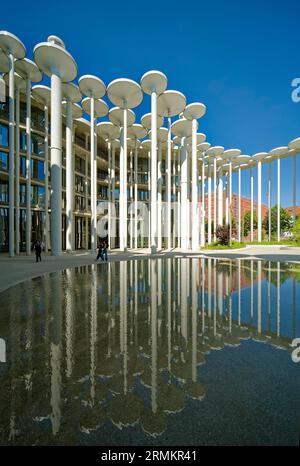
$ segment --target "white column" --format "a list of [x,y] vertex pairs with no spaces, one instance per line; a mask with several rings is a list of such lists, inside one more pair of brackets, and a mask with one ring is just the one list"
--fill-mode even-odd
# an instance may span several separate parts
[[197,157],[197,120],[193,118],[192,123],[192,211],[191,215],[192,225],[192,250],[196,251],[199,247],[199,238],[198,223],[197,214],[198,194],[197,190],[198,182]]
[[178,247],[181,247],[181,145],[178,149],[178,162],[177,164],[178,178],[180,181],[177,198],[177,212],[178,220],[177,218],[178,230],[178,234],[177,232],[178,238]]
[[123,127],[121,131],[121,135],[120,166],[120,180],[119,184],[120,188],[119,201],[119,230],[120,250],[124,252],[127,248],[127,107],[123,111]]
[[97,248],[97,144],[95,128],[95,100],[92,96],[91,101],[91,131],[90,135],[91,153],[91,249],[94,250]]
[[45,187],[45,207],[44,230],[44,239],[45,251],[48,252],[49,246],[49,192],[48,194],[49,188],[48,178],[49,176],[49,146],[49,116],[48,105],[44,105],[44,125],[45,129],[44,144],[44,148],[45,158],[44,165]]
[[[86,153],[85,156],[85,194],[86,210],[88,210],[88,201],[89,197],[88,188],[88,157]],[[86,216],[85,223],[86,236],[85,241],[85,249],[88,249],[89,242],[88,225],[88,219]],[[85,136],[85,150],[88,151],[88,133],[86,133]]]
[[268,218],[269,222],[268,233],[268,241],[271,241],[271,163],[269,160],[268,165]]
[[293,159],[293,223],[295,226],[296,218],[296,167],[296,154],[294,154]]
[[66,251],[68,252],[72,251],[73,247],[73,243],[72,239],[73,235],[73,174],[74,170],[73,165],[73,157],[72,128],[73,124],[72,107],[72,103],[68,98],[66,105],[66,171]]
[[135,247],[136,250],[138,247],[138,211],[137,207],[138,199],[138,152],[138,144],[136,140],[135,144],[134,165],[134,197],[135,207],[134,214],[135,218],[134,227]]
[[202,199],[201,218],[201,247],[205,247],[205,167],[204,152],[202,155],[202,172],[201,181],[202,195]]
[[280,241],[281,234],[280,215],[280,202],[281,202],[280,198],[281,194],[280,179],[280,158],[278,155],[277,166],[277,241]]
[[229,210],[228,214],[229,216],[230,234],[230,243],[232,239],[232,162],[230,159],[229,166]]
[[31,84],[30,79],[27,78],[26,81],[26,254],[29,255],[31,254],[31,191]]
[[[171,249],[171,119],[172,118],[168,117],[168,129],[167,152],[167,177],[166,181],[167,187],[167,239],[166,237],[167,243],[167,249]],[[173,246],[174,248],[174,243]]]
[[59,76],[52,74],[51,79],[51,253],[53,256],[57,256],[61,255],[61,245],[62,239],[61,235],[62,229],[62,221],[61,214],[62,210],[61,201],[62,193],[61,170],[62,163],[61,156],[62,134],[61,99],[62,101],[61,88],[61,80]]
[[151,95],[151,215],[151,226],[150,224],[151,232],[151,253],[156,252],[157,246],[157,204],[156,206],[157,198],[157,96],[156,92],[152,92]]
[[250,241],[253,242],[254,237],[253,233],[254,223],[254,187],[253,170],[251,166],[250,171]]
[[[112,204],[115,205],[115,144],[113,143],[111,151],[112,151],[111,172],[111,189],[112,191],[111,196]],[[113,249],[115,248],[115,237],[111,237],[113,238],[110,238],[110,248]],[[116,210],[114,207],[114,216],[116,211]],[[114,235],[115,233],[115,227],[114,229]],[[114,218],[114,222],[116,221]]]
[[223,172],[222,167],[220,167],[219,172],[218,192],[218,225],[223,225]]
[[149,249],[151,246],[151,197],[150,199],[151,193],[150,194],[151,188],[151,150],[149,150],[148,153],[148,242],[147,244]]
[[258,216],[257,214],[258,220],[258,240],[260,243],[262,238],[261,225],[261,183],[261,161],[258,161],[257,169],[258,175]]
[[225,212],[225,222],[227,226],[229,223],[229,174],[227,171],[226,176],[226,195]]
[[14,93],[14,56],[11,54],[9,54],[9,256],[12,257],[14,256],[15,247],[14,240],[15,236],[14,227],[15,229],[14,220],[14,155]]
[[211,225],[212,221],[211,210],[211,198],[212,194],[211,185],[211,163],[209,159],[208,164],[208,244],[211,244],[212,238],[212,229]]
[[216,240],[216,236],[217,218],[217,160],[215,156],[214,159],[214,243]]
[[[173,203],[174,201],[173,208],[174,206],[173,213],[173,220],[174,218],[173,227],[173,233],[172,237],[173,241],[172,244],[170,239],[170,247],[171,247],[175,248],[176,244],[176,231],[177,229],[175,224],[176,212],[177,197],[176,194],[176,150],[174,149],[173,155],[174,153],[173,164],[173,169],[172,173],[173,177]],[[170,208],[170,212],[171,214],[171,210]],[[171,231],[171,226],[170,229]]]
[[108,243],[110,247],[111,245],[111,232],[112,228],[111,219],[111,212],[112,192],[112,179],[111,158],[111,142],[109,138],[107,142],[108,154]]
[[18,255],[20,251],[20,206],[19,208],[20,200],[20,131],[19,127],[20,119],[20,89],[17,85],[16,92],[16,112],[15,116],[16,120],[15,135],[15,242],[16,254]]
[[127,181],[128,177],[127,170],[127,138],[128,116],[128,111],[126,107],[123,112],[123,119],[124,125],[123,129],[124,137],[124,146],[123,159],[124,169],[123,167],[124,172],[123,195],[123,203],[124,201],[123,208],[123,236],[123,250],[126,251],[127,249],[127,236],[128,238],[127,231],[128,226],[127,215],[128,210],[127,207]]
[[158,250],[161,250],[162,246],[162,214],[161,216],[162,210],[162,144],[159,140],[158,145],[158,158],[157,173],[158,181],[157,185],[158,187],[158,191],[157,196],[158,194],[157,203],[157,244]]
[[[130,157],[129,161],[130,169],[130,178],[129,193],[130,203],[134,202],[133,201],[133,157],[133,153],[131,149],[130,151]],[[130,212],[130,249],[134,248],[133,247],[133,211],[131,207]]]
[[241,242],[241,169],[239,166],[238,171],[238,242]]
[[181,228],[180,226],[181,242],[181,249],[188,249],[188,225],[187,206],[188,202],[187,191],[188,167],[188,163],[186,142],[186,138],[184,136],[181,141],[180,160],[180,165],[181,187],[180,212],[180,220]]

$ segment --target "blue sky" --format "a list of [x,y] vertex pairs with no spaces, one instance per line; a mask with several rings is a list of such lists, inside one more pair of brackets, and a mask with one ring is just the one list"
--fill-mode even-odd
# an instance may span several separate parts
[[[50,2],[30,1],[25,5],[22,1],[5,2],[1,7],[1,28],[11,31],[23,40],[30,58],[35,44],[46,39],[48,35],[53,34],[60,36],[78,63],[78,76],[85,74],[97,74],[107,84],[117,77],[126,77],[139,81],[143,73],[151,69],[162,70],[168,77],[168,89],[178,89],[185,94],[188,102],[201,101],[207,106],[207,114],[200,122],[199,130],[206,133],[208,142],[228,148],[237,147],[249,155],[287,144],[290,140],[300,136],[300,103],[294,103],[291,98],[292,80],[300,76],[299,29],[300,3],[295,0],[276,1],[226,1],[216,0],[212,2],[191,0],[166,2],[154,0],[146,3],[135,1],[103,1],[66,2],[54,0]],[[282,164],[282,205],[291,205],[292,199],[291,184],[292,162],[286,159]],[[138,118],[151,107],[147,95],[142,105],[136,111]],[[276,164],[272,168],[273,180],[273,202],[276,196]],[[244,195],[249,195],[248,174],[243,176]],[[263,183],[263,202],[267,200],[267,183]],[[300,188],[296,200],[300,205]],[[237,190],[237,183],[235,179],[233,189]],[[263,168],[263,177],[268,172]]]

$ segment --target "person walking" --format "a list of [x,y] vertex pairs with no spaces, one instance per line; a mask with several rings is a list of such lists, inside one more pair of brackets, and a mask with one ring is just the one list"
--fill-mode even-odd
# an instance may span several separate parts
[[36,262],[41,261],[41,255],[42,249],[41,242],[38,240],[37,240],[34,245],[35,254],[36,258]]
[[96,258],[96,262],[100,257],[103,261],[103,241],[101,241],[99,245],[97,257]]
[[103,252],[102,259],[106,262],[108,262],[108,241],[106,240],[104,240]]

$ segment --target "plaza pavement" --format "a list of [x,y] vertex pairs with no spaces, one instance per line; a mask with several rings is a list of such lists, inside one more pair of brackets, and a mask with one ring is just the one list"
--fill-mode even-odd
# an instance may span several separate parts
[[[68,268],[77,267],[94,264],[96,255],[87,251],[77,252],[71,253],[64,253],[57,258],[47,254],[42,254],[42,262],[36,263],[34,254],[27,256],[23,254],[10,259],[7,254],[0,254],[0,292],[20,282],[46,274]],[[264,260],[290,262],[296,262],[300,263],[300,248],[283,246],[247,246],[246,248],[231,250],[202,250],[196,253],[191,251],[184,251],[176,249],[168,251],[159,252],[152,256],[149,249],[132,250],[127,252],[121,252],[117,250],[109,252],[109,261],[132,260],[152,258],[185,257],[204,257],[236,259],[246,259],[248,258]],[[98,264],[105,267],[105,263],[102,263],[99,259]]]

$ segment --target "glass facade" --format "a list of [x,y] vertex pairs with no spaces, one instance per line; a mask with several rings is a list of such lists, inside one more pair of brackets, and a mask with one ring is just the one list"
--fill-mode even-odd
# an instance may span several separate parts
[[6,208],[0,208],[0,250],[1,252],[9,250],[8,249],[8,209]]
[[[90,221],[84,214],[90,214],[91,206],[91,175],[89,129],[81,129],[75,131],[74,140],[74,239],[75,249],[91,247],[90,234]],[[44,241],[45,205],[45,140],[44,133],[45,129],[44,110],[32,105],[31,112],[31,133],[30,190],[32,225],[32,242],[39,238]],[[0,229],[0,251],[8,251],[8,215],[9,193],[8,177],[9,169],[9,136],[8,113],[8,97],[6,103],[0,103],[0,116],[3,120],[0,124]],[[26,153],[27,149],[26,128],[26,104],[23,98],[20,104],[20,119],[19,146],[20,150],[19,161],[19,174],[20,178],[19,191],[20,221],[18,226],[20,233],[20,251],[26,251]],[[103,144],[98,142],[98,149],[99,165],[97,169],[97,200],[108,201],[108,185],[107,154]],[[62,150],[62,170],[61,174],[62,182],[62,248],[65,248],[66,171],[66,151],[63,145]],[[148,159],[139,159],[139,183],[148,183]],[[118,175],[119,154],[115,153],[116,169],[116,182],[115,199],[117,204],[119,200]],[[49,163],[48,168],[49,173],[48,177],[49,187],[48,195],[49,203],[49,224],[51,224],[51,172]],[[147,199],[147,192],[139,192],[139,199]],[[65,124],[64,122],[62,130],[64,141]],[[130,171],[128,166],[128,181],[130,178]],[[49,151],[52,143],[49,139]],[[88,131],[88,138],[85,136]],[[129,196],[129,189],[126,194]],[[130,180],[134,182],[134,178]]]
[[7,152],[1,151],[0,152],[0,170],[3,171],[8,171],[9,165],[9,154]]
[[9,145],[9,139],[8,126],[6,125],[0,124],[0,146],[4,147],[8,147]]
[[8,181],[4,180],[0,180],[0,203],[3,204],[7,204],[9,201],[9,194],[8,185]]

